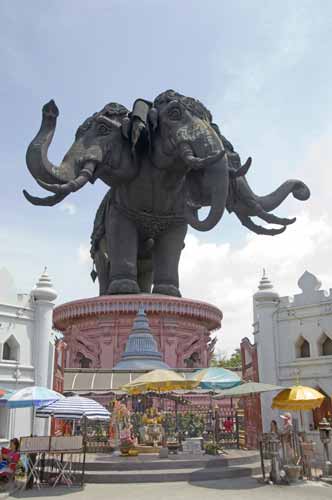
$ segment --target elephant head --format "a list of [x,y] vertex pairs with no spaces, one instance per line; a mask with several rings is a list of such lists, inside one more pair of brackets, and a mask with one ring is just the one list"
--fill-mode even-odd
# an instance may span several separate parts
[[[149,119],[151,127],[152,159],[157,168],[183,168],[186,174],[185,187],[185,203],[184,210],[187,221],[193,228],[202,231],[207,231],[213,228],[222,217],[226,204],[229,182],[229,174],[228,163],[221,137],[215,129],[210,112],[199,101],[192,98],[183,96],[169,89],[157,97],[154,102],[149,114]],[[202,206],[211,206],[210,210],[205,220],[198,220],[198,209]]]
[[51,206],[61,201],[70,193],[76,191],[82,187],[89,181],[93,182],[97,177],[101,178],[105,183],[109,185],[120,180],[125,176],[130,177],[135,175],[135,167],[130,157],[130,150],[126,145],[126,128],[129,120],[128,111],[124,106],[114,103],[106,105],[103,110],[89,117],[78,129],[75,136],[75,140],[59,166],[55,167],[48,159],[47,153],[55,131],[57,118],[59,113],[53,99],[43,107],[41,128],[27,149],[26,159],[28,169],[40,186],[56,194],[45,198],[37,198],[24,191],[25,196],[32,204]]

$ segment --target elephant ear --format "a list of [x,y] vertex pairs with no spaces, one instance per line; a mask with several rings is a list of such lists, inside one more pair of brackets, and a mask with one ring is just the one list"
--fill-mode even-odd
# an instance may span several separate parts
[[186,195],[186,202],[190,207],[198,209],[202,207],[211,205],[211,193],[206,188],[204,181],[204,171],[191,170],[186,177],[185,185]]
[[135,152],[139,148],[145,149],[149,147],[150,143],[150,135],[148,123],[149,112],[152,106],[152,103],[143,99],[137,99],[134,103],[132,111],[130,115],[131,126],[130,139],[132,146],[132,151]]

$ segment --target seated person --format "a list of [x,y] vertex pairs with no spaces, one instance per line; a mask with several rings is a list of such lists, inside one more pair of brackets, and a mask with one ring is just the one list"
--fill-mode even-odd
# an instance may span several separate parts
[[0,475],[7,475],[8,472],[15,472],[16,466],[20,458],[19,449],[19,442],[17,438],[11,439],[9,448],[2,447],[0,457]]

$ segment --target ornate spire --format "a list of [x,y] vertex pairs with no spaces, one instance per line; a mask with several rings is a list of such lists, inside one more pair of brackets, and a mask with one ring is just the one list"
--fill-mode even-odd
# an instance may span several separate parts
[[45,267],[43,272],[39,278],[39,279],[31,293],[35,300],[39,300],[54,301],[57,297],[57,293],[53,286],[52,282],[47,272],[47,267]]
[[266,290],[273,289],[273,285],[269,278],[267,277],[265,268],[263,268],[263,274],[258,286],[258,289],[261,290]]
[[276,300],[279,298],[279,294],[274,290],[274,287],[267,275],[266,272],[265,268],[263,268],[263,274],[258,286],[258,290],[254,295],[255,300],[260,301],[265,301]]
[[132,330],[128,338],[125,350],[121,357],[120,361],[114,366],[113,370],[130,370],[141,369],[170,368],[162,360],[162,355],[158,350],[156,341],[152,335],[147,317],[142,306],[141,305],[133,324]]

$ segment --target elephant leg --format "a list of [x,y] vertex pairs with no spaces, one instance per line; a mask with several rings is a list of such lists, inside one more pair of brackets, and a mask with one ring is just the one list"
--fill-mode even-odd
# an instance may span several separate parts
[[265,228],[256,224],[252,221],[250,217],[236,214],[243,226],[247,227],[250,230],[257,234],[262,235],[270,235],[272,236],[280,234],[284,232],[286,228],[286,226],[281,227],[283,228],[277,229],[271,229]]
[[176,296],[180,297],[178,271],[178,266],[181,253],[184,247],[184,241],[187,231],[187,224],[182,224],[170,228],[170,229],[159,237],[155,243],[153,255],[153,274],[154,284],[153,293],[157,293],[162,294]]
[[101,250],[97,250],[94,256],[94,261],[97,274],[99,283],[99,295],[106,295],[108,290],[109,280],[109,262],[106,256]]
[[153,278],[153,271],[152,258],[139,258],[137,265],[137,279],[140,289],[142,293],[151,293],[151,289]]
[[110,211],[106,219],[106,233],[108,253],[110,257],[110,283],[108,289],[108,294],[132,294],[141,292],[137,283],[137,262],[138,240],[138,233],[135,223],[111,205]]

